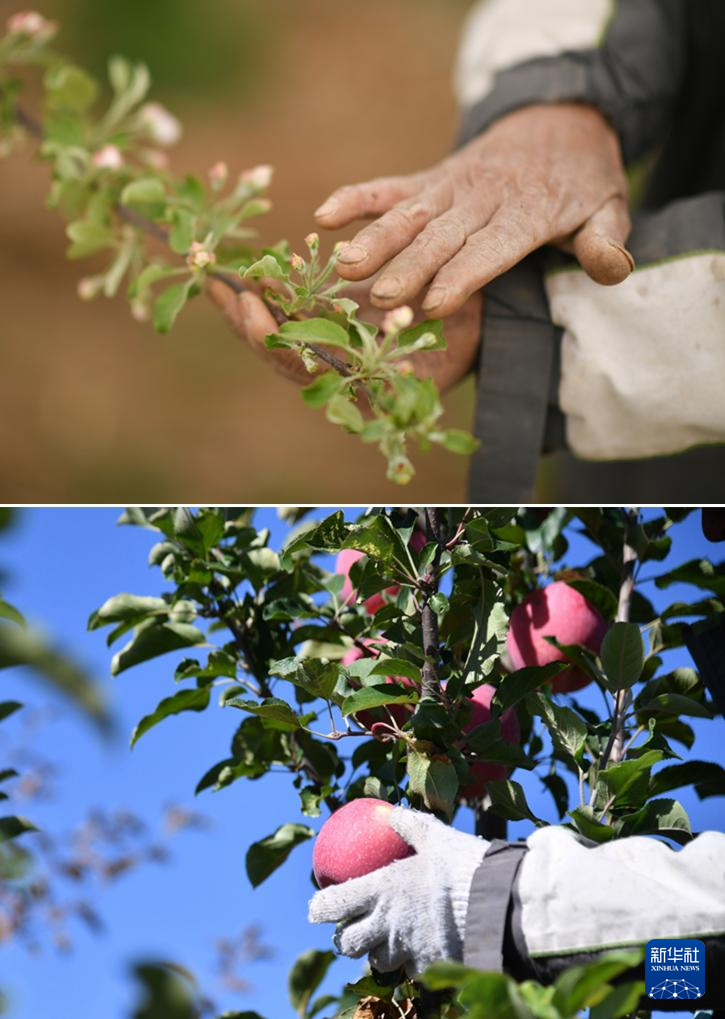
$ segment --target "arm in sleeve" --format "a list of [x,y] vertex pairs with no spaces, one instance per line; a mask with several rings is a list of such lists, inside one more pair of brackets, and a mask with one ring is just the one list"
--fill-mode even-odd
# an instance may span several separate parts
[[[501,858],[517,848],[515,844],[493,843],[474,876],[467,913],[464,958],[469,965],[494,969],[493,957],[481,955],[480,932],[493,926],[486,936],[490,945],[497,944],[501,966],[518,979],[533,978],[548,984],[571,966],[595,960],[599,954],[615,948],[642,946],[651,938],[688,937],[701,939],[706,947],[706,997],[697,1002],[700,1008],[725,1006],[725,834],[706,831],[677,852],[658,840],[641,837],[627,838],[596,846],[581,841],[565,828],[554,826],[539,830],[527,840],[525,855],[502,876]],[[508,907],[505,922],[496,924],[496,899],[508,893]],[[643,978],[643,967],[626,975],[626,979]],[[658,1000],[658,1009],[670,1003]]]
[[626,163],[638,158],[665,137],[683,83],[687,59],[687,0],[585,0],[483,0],[475,6],[467,21],[454,78],[462,113],[461,142],[467,142],[487,128],[495,120],[519,107],[544,102],[580,101],[593,104],[609,118],[619,133]]

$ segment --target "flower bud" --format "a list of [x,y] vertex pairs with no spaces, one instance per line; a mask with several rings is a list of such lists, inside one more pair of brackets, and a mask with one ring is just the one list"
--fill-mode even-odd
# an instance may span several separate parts
[[37,42],[47,41],[55,35],[58,28],[57,23],[49,20],[36,11],[22,11],[10,16],[7,21],[7,28],[9,33],[17,35],[24,35]]
[[156,144],[167,147],[176,144],[182,135],[182,126],[179,120],[161,104],[156,102],[150,102],[141,107],[139,114],[142,125],[150,138]]
[[412,324],[414,317],[414,311],[408,306],[402,306],[388,312],[383,321],[383,330],[386,335],[400,332],[408,328]]
[[240,178],[243,183],[248,184],[259,190],[263,190],[269,187],[271,183],[273,175],[273,167],[265,164],[253,168],[244,172]]
[[294,253],[291,257],[290,262],[292,268],[298,272],[302,272],[305,267],[305,262],[303,258],[298,254]]
[[169,163],[169,159],[166,153],[157,149],[145,149],[140,154],[141,158],[145,164],[156,170],[161,171],[168,169]]
[[305,237],[305,243],[312,254],[315,254],[319,249],[320,238],[318,232],[312,232]]
[[389,460],[387,476],[389,480],[393,481],[400,484],[406,484],[411,480],[414,475],[414,469],[409,459],[405,455],[401,454]]
[[216,189],[223,187],[227,181],[229,172],[227,163],[223,161],[219,161],[212,166],[208,172],[208,176],[211,186]]
[[412,376],[414,373],[414,366],[412,362],[408,360],[404,360],[399,363],[398,369],[400,374],[405,377]]
[[84,301],[89,301],[94,299],[98,294],[103,286],[104,280],[104,276],[92,276],[90,277],[85,277],[79,280],[77,286],[77,293],[79,298]]
[[139,301],[133,301],[130,305],[132,317],[139,322],[145,322],[149,320],[150,316],[148,307],[143,303]]
[[107,144],[95,152],[92,158],[92,162],[94,166],[100,169],[118,169],[124,165],[124,157],[118,147],[112,144]]
[[195,241],[192,244],[186,259],[187,264],[190,268],[197,269],[204,269],[216,264],[216,256],[213,252],[206,249],[204,245],[200,242]]

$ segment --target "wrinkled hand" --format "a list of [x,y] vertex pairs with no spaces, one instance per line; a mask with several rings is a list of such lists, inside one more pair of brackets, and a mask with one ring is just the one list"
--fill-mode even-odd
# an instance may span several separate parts
[[617,137],[605,118],[593,106],[571,104],[527,106],[502,118],[481,135],[432,169],[410,176],[383,178],[337,190],[315,213],[323,228],[339,229],[360,218],[378,217],[343,248],[337,262],[340,275],[349,280],[364,280],[386,266],[372,288],[372,301],[382,309],[410,302],[430,283],[422,308],[429,317],[453,315],[473,293],[544,244],[555,243],[574,253],[592,279],[607,286],[623,281],[634,268],[633,259],[624,247],[631,228],[627,200],[628,189]]
[[[288,350],[267,350],[264,344],[265,336],[278,331],[278,326],[269,310],[259,296],[251,291],[237,295],[221,282],[209,280],[208,293],[240,338],[277,370],[298,384],[308,385],[313,379],[296,353]],[[482,300],[480,293],[475,293],[462,307],[458,313],[445,322],[445,335],[448,345],[447,350],[418,352],[410,357],[415,373],[420,377],[432,377],[441,392],[453,386],[470,371],[475,359],[480,339]],[[355,299],[360,305],[360,317],[366,321],[380,325],[385,313],[372,306],[370,294],[371,282],[348,287],[339,295]],[[412,302],[417,322],[426,319],[418,302]]]
[[418,975],[433,962],[448,959],[462,961],[467,907],[472,878],[488,847],[488,842],[449,827],[430,815],[404,808],[395,808],[390,815],[392,828],[416,850],[415,855],[395,862],[370,874],[318,892],[310,901],[309,918],[311,923],[337,922],[334,942],[340,953],[357,958],[369,953],[371,965],[381,972],[393,971],[403,966],[409,976]]

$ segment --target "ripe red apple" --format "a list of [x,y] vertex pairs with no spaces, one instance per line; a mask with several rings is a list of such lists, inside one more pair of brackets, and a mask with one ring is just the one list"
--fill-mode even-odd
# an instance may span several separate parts
[[[363,557],[364,553],[355,549],[343,549],[338,555],[336,560],[335,571],[344,575],[345,580],[340,596],[344,604],[352,604],[356,601],[357,593],[350,580],[349,573],[353,564]],[[381,592],[377,592],[364,600],[364,606],[372,616],[399,593],[400,585],[392,585]],[[410,537],[410,547],[419,552],[424,546],[426,542],[425,534],[420,530],[416,529]]]
[[[354,717],[361,726],[372,731],[374,723],[389,722],[388,709],[399,726],[403,725],[413,710],[413,706],[406,704],[392,705],[358,712]],[[405,687],[417,689],[416,684],[407,677],[388,676],[379,680],[387,684],[398,684]],[[363,642],[370,650],[372,655],[376,657],[380,652],[380,647],[388,642],[383,638],[364,638]],[[346,652],[342,659],[342,665],[349,665],[363,657],[363,651],[356,646]]]
[[376,798],[363,798],[351,801],[335,812],[325,823],[316,838],[313,853],[313,871],[319,887],[323,888],[362,876],[414,853],[413,848],[401,838],[389,824],[390,804]]
[[[470,765],[472,778],[471,783],[460,792],[468,799],[479,798],[485,794],[487,781],[498,779],[505,779],[511,770],[503,764],[484,762]],[[496,688],[489,684],[484,684],[474,691],[471,704],[471,718],[464,728],[464,732],[469,732],[478,726],[491,721],[492,717],[491,704]],[[520,744],[520,729],[517,716],[512,708],[500,714],[501,738],[508,743]]]
[[[553,662],[566,661],[565,656],[556,648],[545,640],[546,635],[555,637],[563,644],[580,644],[597,654],[608,628],[607,623],[595,607],[579,591],[562,581],[557,581],[528,595],[512,614],[507,641],[507,647],[514,669],[530,666],[540,666]],[[581,670],[572,664],[550,682],[554,693],[572,692],[586,686],[592,680]]]

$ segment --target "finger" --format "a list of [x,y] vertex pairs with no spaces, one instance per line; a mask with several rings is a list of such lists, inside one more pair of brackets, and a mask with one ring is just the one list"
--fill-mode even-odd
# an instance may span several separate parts
[[390,825],[408,844],[418,851],[424,850],[436,836],[446,832],[446,825],[432,815],[408,808],[395,807],[390,815]]
[[278,326],[273,316],[261,298],[249,290],[238,295],[225,284],[219,281],[209,280],[208,293],[212,300],[222,312],[227,321],[247,343],[259,352],[265,351],[264,342],[266,336],[278,332]]
[[621,283],[631,274],[635,267],[634,259],[625,246],[631,230],[631,221],[627,201],[619,196],[615,196],[602,206],[575,234],[573,242],[574,253],[582,267],[592,280],[602,285],[609,286]]
[[434,279],[423,303],[424,311],[437,317],[445,317],[458,311],[473,293],[516,264],[527,255],[551,239],[547,224],[522,206],[507,205],[499,208],[486,227],[469,237],[461,251],[441,269]]
[[371,874],[330,887],[316,893],[309,902],[308,917],[310,923],[340,922],[363,915],[373,908],[386,882],[380,877],[381,871],[376,871]]
[[344,279],[355,280],[367,278],[410,244],[431,221],[443,213],[448,204],[448,190],[440,187],[398,204],[356,235],[353,241],[343,246],[337,260],[337,271]]
[[354,958],[358,958],[369,953],[379,945],[384,935],[381,929],[381,916],[377,911],[372,914],[352,923],[339,925],[333,938],[334,944],[342,954]]
[[399,202],[411,197],[421,186],[420,175],[384,177],[363,183],[340,188],[327,198],[314,214],[319,225],[327,229],[336,229],[347,225],[357,219],[368,218],[380,215],[387,211]]
[[467,217],[463,210],[450,210],[429,223],[408,246],[408,247],[390,262],[372,288],[371,296],[375,304],[383,308],[393,307],[413,300],[441,267],[447,263],[465,244],[469,231],[466,225]]

